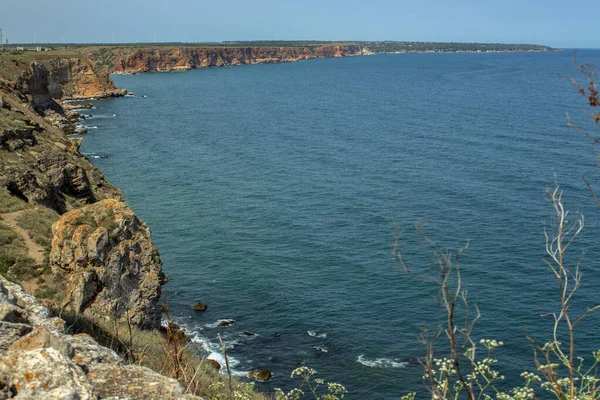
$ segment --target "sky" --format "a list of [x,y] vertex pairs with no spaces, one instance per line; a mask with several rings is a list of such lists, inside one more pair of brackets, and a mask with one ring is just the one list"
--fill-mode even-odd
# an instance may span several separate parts
[[241,40],[365,40],[404,40],[411,41],[525,43],[567,48],[600,48],[600,0],[411,0],[298,0],[211,0],[0,0],[0,25],[10,43],[63,43],[63,37],[66,43],[112,43],[114,31],[115,43],[150,42],[213,42]]

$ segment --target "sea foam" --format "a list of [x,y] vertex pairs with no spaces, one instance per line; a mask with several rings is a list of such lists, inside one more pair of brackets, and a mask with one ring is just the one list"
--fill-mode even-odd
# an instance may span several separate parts
[[402,368],[406,367],[407,363],[396,359],[379,358],[373,359],[368,359],[361,354],[357,357],[357,362],[363,365],[368,367],[383,368]]
[[306,333],[310,336],[316,338],[327,338],[327,333],[316,330],[310,330]]

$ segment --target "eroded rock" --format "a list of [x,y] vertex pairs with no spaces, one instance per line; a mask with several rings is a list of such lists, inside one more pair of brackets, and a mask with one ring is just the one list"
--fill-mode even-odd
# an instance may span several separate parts
[[20,323],[0,322],[0,357],[7,352],[11,345],[25,335],[32,331],[33,328],[29,325]]
[[235,320],[231,319],[227,319],[225,320],[221,320],[217,326],[218,327],[228,327],[233,325],[237,322]]
[[159,374],[145,367],[130,365],[122,367],[104,366],[93,367],[88,374],[88,378],[93,385],[98,389],[98,393],[101,398],[126,398],[132,400],[138,400],[180,399],[184,397],[184,391],[180,384],[175,380]]
[[0,361],[0,373],[4,373],[8,380],[8,386],[16,392],[15,399],[97,399],[97,394],[82,370],[72,361],[66,357],[59,351],[53,348],[42,348],[28,351],[8,351]]
[[45,309],[34,298],[25,294],[20,286],[9,282],[0,276],[0,305],[10,305],[15,308],[7,307],[8,315],[16,311],[22,318],[26,318],[27,323],[19,323],[0,321],[0,399],[12,398],[19,399],[96,399],[100,398],[123,399],[203,399],[184,393],[184,388],[175,380],[161,375],[146,368],[125,364],[123,359],[113,351],[100,345],[87,334],[70,335],[64,334],[64,320],[54,317],[45,317]]
[[86,334],[78,334],[76,335],[66,337],[66,341],[70,344],[73,350],[73,356],[72,358],[75,363],[88,369],[93,366],[102,364],[115,365],[124,365],[124,360],[113,351],[105,347],[99,345],[93,338]]
[[220,363],[217,361],[213,359],[212,359],[204,358],[206,359],[202,359],[203,364],[204,363],[207,363],[210,367],[214,368],[216,371],[220,371],[222,367]]
[[29,351],[41,349],[47,349],[51,348],[59,352],[60,354],[69,359],[73,357],[73,350],[70,344],[63,338],[65,337],[43,327],[36,327],[33,331],[16,341],[9,347],[9,351]]
[[271,379],[272,375],[271,371],[267,370],[254,370],[248,372],[248,377],[254,379],[258,381],[268,381]]
[[151,242],[150,232],[146,224],[140,221],[126,203],[115,200],[105,200],[64,214],[53,226],[53,240],[50,261],[54,273],[69,279],[65,307],[79,313],[85,312],[100,316],[107,316],[132,323],[142,328],[157,329],[160,325],[162,308],[159,303],[162,285],[165,281],[158,252]]
[[15,323],[26,323],[28,322],[27,318],[27,314],[25,310],[12,304],[6,303],[0,303],[0,321]]
[[10,304],[19,307],[26,313],[28,321],[33,325],[37,325],[45,321],[50,317],[50,313],[47,308],[43,306],[32,296],[26,293],[20,285],[11,282],[0,275],[0,304]]

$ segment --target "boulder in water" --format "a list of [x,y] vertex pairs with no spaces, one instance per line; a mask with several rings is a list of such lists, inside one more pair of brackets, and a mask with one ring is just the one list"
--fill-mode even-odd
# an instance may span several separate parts
[[251,378],[256,379],[254,380],[265,382],[270,380],[272,376],[272,375],[271,371],[264,369],[262,370],[257,370],[249,371],[248,373],[248,377]]
[[191,308],[196,311],[202,311],[200,312],[206,311],[207,307],[208,306],[204,303],[202,302],[198,302],[191,307]]
[[232,319],[228,320],[222,320],[218,325],[218,327],[228,327],[236,323],[236,321]]

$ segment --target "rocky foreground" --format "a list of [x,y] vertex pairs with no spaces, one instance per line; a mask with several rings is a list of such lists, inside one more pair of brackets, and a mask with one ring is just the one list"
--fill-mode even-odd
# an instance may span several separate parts
[[147,368],[136,365],[127,365],[124,360],[113,351],[100,345],[88,335],[82,334],[71,335],[66,333],[64,320],[55,317],[32,296],[28,294],[18,285],[10,282],[0,275],[0,399],[116,399],[201,399],[199,397],[184,393],[183,387],[174,379],[163,376]]

